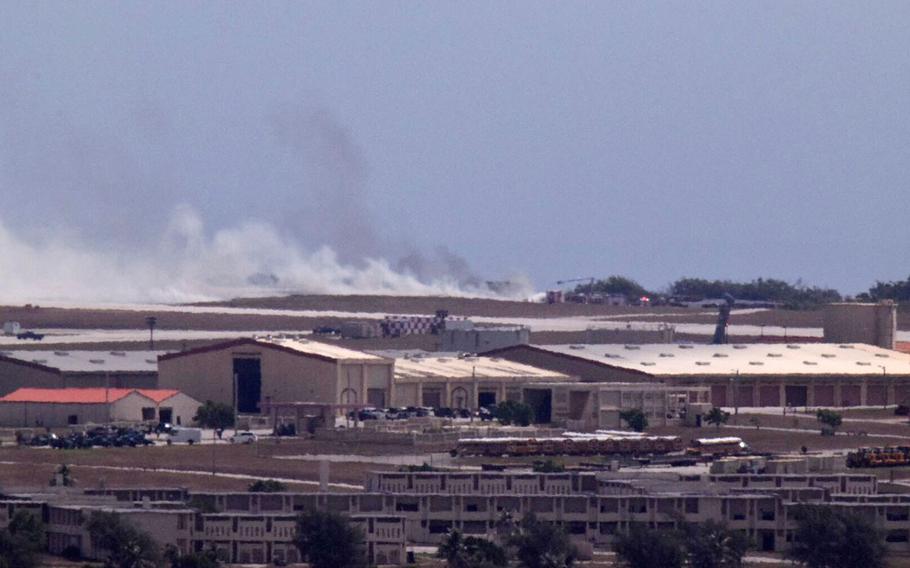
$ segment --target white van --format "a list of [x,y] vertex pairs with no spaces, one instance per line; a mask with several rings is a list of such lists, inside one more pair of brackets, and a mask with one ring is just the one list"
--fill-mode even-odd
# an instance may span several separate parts
[[168,444],[177,443],[185,443],[191,445],[200,442],[202,437],[202,430],[198,428],[192,428],[174,427],[166,440]]

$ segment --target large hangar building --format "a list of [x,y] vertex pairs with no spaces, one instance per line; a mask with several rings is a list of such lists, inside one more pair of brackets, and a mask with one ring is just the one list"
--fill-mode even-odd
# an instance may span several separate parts
[[158,388],[158,357],[163,351],[108,351],[60,350],[55,351],[33,350],[0,351],[0,397],[21,388],[83,388],[96,387],[107,388],[150,389]]
[[506,400],[520,401],[523,397],[523,388],[536,383],[560,383],[574,380],[561,373],[538,368],[497,357],[486,357],[454,353],[413,351],[376,351],[372,353],[395,361],[394,371],[395,391],[393,406],[401,407],[410,406],[445,407],[475,410],[482,407],[498,404]]
[[233,405],[239,413],[258,414],[266,404],[282,402],[306,402],[333,405],[365,405],[381,407],[388,406],[393,397],[393,361],[377,355],[304,339],[261,339],[241,338],[191,350],[163,355],[158,358],[159,388],[176,389],[200,401],[210,400]]
[[657,382],[674,386],[710,386],[711,401],[715,406],[735,407],[828,406],[832,407],[877,406],[910,403],[910,355],[866,344],[805,343],[801,344],[737,344],[715,345],[679,344],[623,345],[610,344],[592,345],[528,345],[508,347],[487,354],[578,377],[587,382]]

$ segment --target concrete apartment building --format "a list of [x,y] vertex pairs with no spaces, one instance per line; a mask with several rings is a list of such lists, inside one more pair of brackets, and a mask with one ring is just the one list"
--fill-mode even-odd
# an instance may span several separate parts
[[391,404],[396,407],[417,406],[462,408],[474,410],[507,400],[522,400],[522,387],[540,382],[567,382],[571,380],[569,376],[499,358],[468,355],[460,353],[413,351],[372,351],[374,355],[394,361],[394,396]]
[[335,345],[302,339],[251,339],[243,338],[181,352],[163,355],[158,358],[160,387],[179,390],[200,401],[210,400],[233,405],[240,414],[257,414],[270,402],[304,402],[352,406],[388,406],[394,396],[393,361],[373,354],[343,348]]
[[201,403],[176,390],[152,389],[84,388],[47,389],[33,388],[21,388],[0,398],[0,427],[60,427],[91,423],[100,424],[115,422],[165,422],[179,425],[191,423]]
[[706,386],[711,388],[711,403],[717,406],[736,407],[826,406],[834,407],[892,405],[910,401],[910,355],[866,344],[803,343],[799,344],[735,344],[717,345],[697,344],[653,345],[534,345],[509,347],[489,354],[519,362],[576,376],[586,382],[657,382],[678,387]]
[[187,492],[183,490],[106,489],[23,496],[0,504],[0,527],[4,526],[20,507],[41,515],[47,525],[50,552],[58,554],[67,546],[77,546],[88,559],[98,557],[83,524],[94,509],[115,512],[150,533],[161,545],[172,544],[185,552],[215,546],[229,562],[259,563],[277,559],[294,563],[298,558],[292,542],[295,516],[302,511],[316,509],[343,513],[363,528],[373,563],[403,564],[405,545],[437,545],[449,529],[456,528],[470,535],[495,537],[497,525],[506,514],[516,521],[532,512],[542,521],[560,524],[583,551],[609,546],[615,535],[639,525],[673,528],[681,518],[689,522],[720,521],[750,537],[757,549],[780,552],[788,547],[795,527],[793,507],[808,502],[862,510],[886,533],[889,550],[910,551],[910,496],[878,494],[875,476],[860,474],[726,474],[722,476],[643,473],[626,474],[498,472],[380,472],[369,475],[364,492],[314,493]]
[[56,351],[20,350],[0,350],[0,397],[22,387],[41,388],[99,387],[104,388],[158,388],[158,357],[163,351],[110,351],[60,350]]

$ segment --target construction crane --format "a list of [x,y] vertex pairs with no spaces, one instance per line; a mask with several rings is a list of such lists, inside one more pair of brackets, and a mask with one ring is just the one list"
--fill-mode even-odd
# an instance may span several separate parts
[[583,282],[587,281],[588,283],[587,301],[590,301],[591,297],[593,296],[594,286],[596,279],[595,277],[584,277],[582,278],[577,278],[557,281],[556,284],[561,286],[567,284],[578,282]]
[[727,328],[729,321],[731,311],[735,303],[735,299],[729,294],[724,293],[723,297],[724,303],[719,306],[719,313],[712,344],[727,344]]

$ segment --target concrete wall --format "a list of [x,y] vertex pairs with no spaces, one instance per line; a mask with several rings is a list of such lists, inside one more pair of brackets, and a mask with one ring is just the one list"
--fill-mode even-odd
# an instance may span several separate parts
[[54,371],[35,366],[21,364],[0,359],[0,396],[4,396],[22,387],[45,388],[60,388],[64,385],[62,376]]
[[442,331],[440,351],[451,352],[484,353],[482,352],[518,345],[530,343],[530,328],[477,328],[468,330],[454,329],[446,329]]
[[151,389],[158,388],[158,372],[90,372],[86,373],[64,372],[62,376],[62,388],[89,388],[93,387],[124,388],[144,388]]
[[832,343],[862,343],[874,345],[888,349],[894,349],[897,332],[897,305],[889,300],[876,304],[863,304],[841,303],[827,305],[824,309],[824,341]]
[[99,387],[122,388],[157,388],[158,382],[157,372],[89,372],[85,373],[67,372],[60,373],[40,366],[16,363],[0,359],[0,397],[23,387],[40,388],[78,388]]

